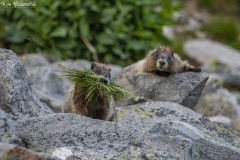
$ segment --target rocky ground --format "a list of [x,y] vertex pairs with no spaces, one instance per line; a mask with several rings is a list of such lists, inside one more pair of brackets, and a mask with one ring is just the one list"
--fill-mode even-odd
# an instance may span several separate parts
[[240,130],[240,59],[240,51],[232,48],[224,44],[215,41],[208,38],[209,37],[208,33],[202,31],[201,28],[205,24],[211,21],[212,15],[205,9],[200,7],[195,0],[185,0],[184,2],[185,8],[173,16],[177,23],[178,24],[171,27],[166,27],[163,31],[165,36],[174,41],[176,39],[180,39],[183,46],[183,53],[185,54],[193,65],[201,67],[203,71],[209,73],[209,79],[197,104],[194,108],[195,111],[205,116],[214,123],[230,127],[236,129]]
[[[57,64],[50,64],[43,56],[40,64],[32,63],[23,65],[14,52],[0,48],[0,115],[0,137],[0,155],[1,159],[16,159],[16,157],[24,159],[123,159],[228,159],[239,159],[240,155],[240,132],[217,124],[211,123],[207,118],[200,114],[196,113],[193,109],[204,107],[206,113],[205,104],[200,103],[215,104],[221,100],[225,95],[230,93],[220,87],[214,85],[213,80],[207,84],[208,74],[204,72],[200,73],[184,73],[172,75],[168,77],[151,76],[147,80],[145,75],[128,76],[123,79],[125,84],[140,97],[139,101],[135,104],[129,105],[118,104],[115,122],[111,122],[94,119],[74,114],[59,113],[61,105],[65,99],[67,90],[70,84],[59,79],[56,83],[45,84],[59,76],[55,70]],[[233,112],[228,109],[229,114],[224,115],[227,116],[235,114],[227,125],[232,124],[233,120],[239,121],[233,106],[237,104],[236,99],[225,99],[231,103]],[[84,61],[65,61],[58,63],[73,67],[80,63],[82,67],[89,67],[90,62]],[[111,66],[113,74],[112,79],[120,73],[121,68],[117,66]],[[210,98],[213,102],[208,102],[205,97],[211,94],[216,97]],[[23,59],[39,56],[38,54],[33,56],[22,57],[22,61],[27,62]],[[200,96],[203,100],[197,103]],[[211,113],[211,117],[216,116]],[[203,96],[201,95],[204,88]],[[226,106],[229,106],[226,101]]]

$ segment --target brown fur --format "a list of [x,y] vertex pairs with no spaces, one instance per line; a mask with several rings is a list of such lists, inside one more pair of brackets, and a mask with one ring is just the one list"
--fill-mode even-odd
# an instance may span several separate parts
[[[113,121],[114,119],[115,111],[114,102],[113,98],[110,99],[106,97],[102,97],[96,94],[94,95],[92,100],[89,103],[85,98],[85,93],[80,90],[77,86],[73,85],[72,85],[69,90],[68,92],[67,99],[63,105],[62,108],[62,112],[69,113],[74,113],[87,116],[96,119],[106,120]],[[101,78],[102,78],[103,82],[108,83],[110,82],[110,69],[107,68],[104,64],[96,63],[92,63],[91,67],[92,71],[96,73]]]
[[[121,79],[122,78],[124,74],[138,74],[151,73],[161,75],[168,75],[172,73],[176,73],[187,72],[191,71],[194,72],[201,72],[201,69],[197,69],[192,66],[186,61],[182,61],[180,57],[171,50],[170,49],[165,47],[161,47],[154,50],[150,51],[146,58],[125,68],[122,72],[117,79]],[[165,64],[164,68],[161,68],[161,63],[165,63]]]
[[[174,51],[170,50],[171,49],[165,47],[161,47],[150,52],[145,59],[145,63],[143,67],[143,72],[148,72],[152,73],[158,71],[160,71],[172,73],[177,73],[193,71],[194,72],[198,72],[202,71],[200,69],[196,69],[186,61],[182,61],[180,57],[176,54],[174,54]],[[167,59],[167,62],[169,57],[172,57],[172,63],[169,63],[167,67],[168,68],[160,69],[158,66],[157,68],[157,63],[163,59]]]

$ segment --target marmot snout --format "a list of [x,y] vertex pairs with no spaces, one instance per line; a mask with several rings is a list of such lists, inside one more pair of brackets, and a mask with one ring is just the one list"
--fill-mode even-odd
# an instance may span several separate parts
[[91,65],[91,70],[98,75],[103,83],[108,84],[110,83],[111,71],[111,69],[106,66],[106,65],[98,63],[94,63],[94,61]]

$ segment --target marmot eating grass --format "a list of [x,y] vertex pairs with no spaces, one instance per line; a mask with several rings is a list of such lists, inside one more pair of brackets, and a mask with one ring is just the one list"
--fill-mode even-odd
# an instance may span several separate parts
[[[197,69],[192,66],[186,61],[182,61],[180,57],[176,54],[174,54],[174,51],[169,49],[169,48],[164,47],[160,47],[150,52],[149,53],[146,57],[146,58],[123,69],[122,73],[125,74],[137,74],[150,73],[157,74],[161,76],[166,76],[172,73],[191,72],[201,72],[201,69]],[[122,77],[117,77],[120,78]]]
[[[113,121],[114,119],[115,111],[115,107],[114,100],[113,98],[105,97],[101,97],[99,94],[95,93],[92,98],[89,102],[86,98],[86,93],[81,91],[82,90],[75,85],[72,85],[69,90],[68,93],[67,98],[62,107],[62,112],[69,113],[74,113],[87,116],[96,119],[106,120]],[[111,74],[110,73],[111,69],[106,66],[106,65],[98,63],[93,62],[91,65],[91,69],[99,78],[102,82],[102,83],[109,84],[110,82],[110,78]]]

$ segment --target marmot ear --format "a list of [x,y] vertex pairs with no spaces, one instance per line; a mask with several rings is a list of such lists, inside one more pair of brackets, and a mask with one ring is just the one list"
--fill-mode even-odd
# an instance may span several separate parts
[[95,61],[94,63],[93,61],[91,64],[91,69],[93,69],[96,65]]
[[160,55],[160,47],[158,47],[156,51],[156,54],[159,55]]
[[174,55],[174,51],[172,49],[171,53],[171,57],[175,56]]

